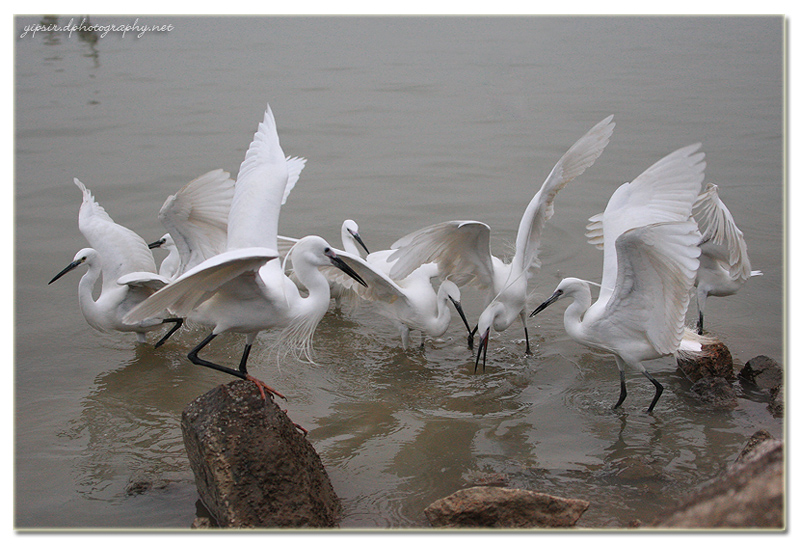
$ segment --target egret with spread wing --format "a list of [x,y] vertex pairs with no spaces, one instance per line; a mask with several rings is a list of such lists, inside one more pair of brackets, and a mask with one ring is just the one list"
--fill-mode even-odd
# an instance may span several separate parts
[[562,297],[574,299],[564,312],[564,326],[568,335],[580,344],[612,353],[616,359],[620,380],[620,396],[614,408],[620,407],[626,397],[625,367],[630,367],[643,373],[657,389],[647,411],[652,412],[664,388],[643,366],[642,362],[677,353],[681,346],[685,331],[684,322],[699,263],[700,234],[694,221],[690,219],[692,206],[700,190],[705,168],[704,155],[697,144],[676,151],[657,162],[634,180],[619,187],[609,200],[604,212],[591,218],[587,235],[592,243],[604,251],[602,281],[598,298],[592,305],[589,282],[575,278],[566,278],[560,282],[553,295],[533,311],[532,317]]
[[[79,229],[91,246],[80,250],[69,265],[50,280],[51,284],[73,269],[85,264],[89,269],[80,280],[78,290],[80,307],[88,324],[97,330],[104,331],[115,330],[125,332],[135,332],[139,342],[146,342],[146,332],[158,328],[165,323],[173,323],[172,327],[156,345],[161,344],[181,326],[182,319],[168,316],[166,312],[155,313],[147,318],[128,322],[123,319],[127,312],[168,283],[168,279],[157,274],[154,259],[145,241],[133,231],[114,222],[102,206],[98,204],[90,191],[75,177],[74,182],[84,195],[79,214]],[[102,289],[96,301],[92,294],[93,288],[102,273]]]
[[[310,350],[310,340],[317,325],[327,311],[330,295],[327,281],[319,269],[326,266],[338,266],[359,281],[364,282],[339,259],[335,251],[319,236],[309,236],[302,239],[292,249],[294,270],[308,291],[308,297],[301,296],[295,284],[284,274],[278,257],[277,238],[279,211],[289,190],[288,181],[297,179],[305,163],[304,159],[287,159],[281,148],[272,111],[268,108],[242,163],[236,183],[229,213],[226,251],[193,268],[131,311],[125,320],[136,321],[170,308],[176,313],[213,328],[211,333],[187,354],[193,363],[252,381],[272,394],[277,392],[248,374],[246,365],[253,342],[261,330],[280,329],[293,332],[292,340]],[[246,334],[246,344],[237,369],[232,368],[202,359],[200,353],[215,337],[226,332]]]
[[438,263],[440,277],[446,277],[461,287],[471,283],[487,291],[487,305],[480,317],[475,331],[480,334],[478,357],[483,353],[484,359],[488,345],[490,327],[500,332],[506,329],[518,318],[524,327],[526,342],[526,354],[531,354],[526,323],[527,285],[535,270],[541,266],[538,257],[544,225],[554,212],[554,199],[559,191],[593,164],[607,146],[615,125],[610,115],[595,126],[575,143],[558,161],[539,190],[530,201],[520,221],[515,244],[515,253],[510,263],[506,263],[491,253],[490,242],[490,228],[484,223],[476,221],[450,221],[425,228],[401,238],[391,247],[397,250],[387,258],[389,262],[395,262],[390,271],[391,278],[402,278],[423,263],[434,262]]

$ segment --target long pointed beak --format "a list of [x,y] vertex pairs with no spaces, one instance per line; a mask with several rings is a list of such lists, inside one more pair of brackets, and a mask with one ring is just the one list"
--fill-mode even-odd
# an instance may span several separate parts
[[164,238],[162,238],[154,242],[148,244],[148,248],[152,249],[161,247],[166,241]]
[[350,233],[359,245],[364,249],[367,254],[371,253],[360,236],[358,232],[355,232],[349,231]]
[[472,340],[473,336],[471,332],[467,317],[466,316],[459,301],[457,301],[452,297],[448,296],[460,316],[466,327],[468,335],[468,347],[470,350],[473,349],[473,342]]
[[483,371],[485,372],[486,361],[488,349],[489,338],[489,334],[490,330],[489,329],[481,336],[479,344],[478,349],[474,371],[476,374],[481,357],[482,352],[483,354]]
[[347,274],[351,277],[356,281],[365,287],[369,286],[347,263],[337,256],[329,256],[331,261],[332,265],[338,268]]
[[542,303],[531,313],[529,317],[533,317],[542,311],[547,307],[559,299],[564,292],[560,290],[556,290],[551,297],[546,300]]
[[49,286],[51,284],[67,273],[75,268],[81,264],[82,260],[77,260],[72,262],[68,265],[54,277],[48,283]]

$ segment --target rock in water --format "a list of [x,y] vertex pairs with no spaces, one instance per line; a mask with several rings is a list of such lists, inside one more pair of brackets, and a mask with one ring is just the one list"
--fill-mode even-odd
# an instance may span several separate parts
[[728,348],[720,341],[715,342],[704,346],[702,355],[696,356],[684,356],[679,354],[677,358],[678,366],[693,383],[703,378],[710,377],[720,377],[730,381],[734,378],[732,357]]
[[221,527],[258,527],[262,528],[335,527],[338,523],[341,507],[321,460],[311,445],[286,415],[269,397],[264,402],[253,382],[239,380],[215,388],[190,403],[183,412],[181,424],[185,446],[201,500]]
[[772,439],[766,439],[754,446],[748,445],[748,450],[723,476],[700,489],[660,523],[657,528],[706,529],[738,528],[763,529],[767,528],[780,529],[785,527],[784,512],[785,508],[784,493],[784,459],[782,442]]
[[565,499],[531,491],[486,486],[463,489],[433,503],[423,511],[433,527],[450,527],[535,528],[572,527],[589,506],[587,501],[575,499]]

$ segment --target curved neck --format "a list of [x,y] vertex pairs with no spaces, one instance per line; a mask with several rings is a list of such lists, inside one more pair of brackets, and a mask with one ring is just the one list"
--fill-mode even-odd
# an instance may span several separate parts
[[89,266],[87,272],[82,276],[78,286],[78,297],[81,310],[87,322],[91,325],[96,328],[100,327],[102,319],[97,307],[97,303],[93,298],[92,292],[99,278],[101,271],[99,266]]
[[580,343],[587,343],[587,337],[584,325],[583,318],[585,314],[591,305],[591,294],[587,285],[585,288],[571,294],[573,301],[567,308],[564,313],[564,326],[568,335],[576,341]]
[[448,296],[444,289],[440,287],[437,296],[436,315],[431,318],[427,327],[429,336],[436,337],[443,335],[446,331],[449,325],[451,319],[451,315],[448,305],[447,307]]

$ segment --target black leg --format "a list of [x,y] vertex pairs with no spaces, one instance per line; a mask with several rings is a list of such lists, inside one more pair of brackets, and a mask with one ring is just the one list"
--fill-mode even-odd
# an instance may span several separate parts
[[246,365],[252,345],[250,344],[246,344],[240,362],[239,367],[239,371],[246,375],[247,375],[247,370]]
[[167,318],[162,321],[162,323],[174,323],[173,327],[156,343],[154,347],[158,348],[182,326],[184,319],[175,317],[177,318]]
[[656,393],[647,411],[649,414],[653,410],[663,391],[663,387],[655,378],[651,376],[649,372],[644,371],[644,375],[652,382],[656,389]]
[[532,353],[530,349],[529,339],[529,335],[528,330],[526,325],[524,328],[526,344],[526,349],[525,354],[528,355],[532,355]]
[[525,335],[526,345],[525,355],[531,355],[532,353],[530,349],[529,339],[529,335],[526,321],[525,310],[518,315],[520,315],[520,319],[522,323]]
[[[232,375],[241,379],[247,379],[247,373],[240,370],[233,369],[201,359],[198,355],[200,351],[216,337],[216,335],[212,333],[193,349],[189,352],[188,357],[190,361],[194,364],[207,367],[216,370]],[[248,351],[246,346],[245,353]]]
[[703,313],[699,311],[699,315],[697,325],[697,334],[703,335]]
[[624,370],[619,370],[620,380],[620,395],[618,401],[614,407],[614,409],[618,408],[621,406],[627,395],[626,385],[625,380],[625,374]]

